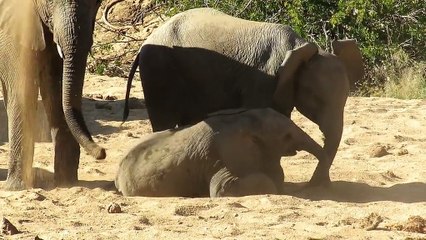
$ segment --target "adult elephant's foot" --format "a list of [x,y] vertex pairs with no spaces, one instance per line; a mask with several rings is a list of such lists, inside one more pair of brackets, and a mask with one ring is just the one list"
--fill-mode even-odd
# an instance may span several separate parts
[[11,191],[18,191],[26,189],[26,185],[24,183],[22,179],[19,179],[15,177],[8,177],[4,185],[6,190]]
[[53,132],[54,146],[55,150],[54,163],[54,181],[56,186],[61,187],[68,187],[73,186],[77,183],[78,179],[78,170],[80,154],[80,146],[70,132],[65,129],[60,129],[56,132]]
[[70,187],[76,185],[78,181],[78,171],[75,167],[74,169],[71,168],[67,170],[69,171],[64,171],[58,172],[60,171],[55,171],[54,175],[55,185],[59,187]]

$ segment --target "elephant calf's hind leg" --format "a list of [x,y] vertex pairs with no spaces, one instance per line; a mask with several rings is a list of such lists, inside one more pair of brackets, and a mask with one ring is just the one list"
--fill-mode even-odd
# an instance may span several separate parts
[[210,197],[242,196],[252,195],[269,194],[277,194],[278,192],[276,187],[272,179],[263,173],[252,173],[247,175],[243,177],[236,177],[232,175],[225,167],[216,173],[212,178],[210,184]]

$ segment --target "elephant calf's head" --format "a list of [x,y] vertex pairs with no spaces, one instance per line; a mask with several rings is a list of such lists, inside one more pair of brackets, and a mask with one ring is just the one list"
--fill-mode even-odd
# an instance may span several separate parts
[[324,135],[324,148],[332,161],[337,151],[341,138],[343,127],[343,116],[344,108],[349,92],[351,86],[362,77],[364,73],[362,60],[360,52],[354,40],[346,40],[333,42],[333,53],[328,53],[318,49],[313,43],[306,43],[292,51],[288,51],[285,59],[279,70],[278,84],[274,97],[275,104],[280,111],[289,116],[291,111],[295,107],[305,116],[317,124]]

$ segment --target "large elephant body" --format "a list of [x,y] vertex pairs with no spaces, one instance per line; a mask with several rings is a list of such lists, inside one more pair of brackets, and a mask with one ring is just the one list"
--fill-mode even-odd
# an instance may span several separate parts
[[[340,142],[343,126],[343,111],[351,84],[363,76],[363,67],[360,52],[353,40],[337,41],[333,42],[333,53],[328,53],[301,38],[288,26],[277,24],[249,21],[233,17],[213,9],[194,9],[175,15],[150,35],[141,48],[130,73],[127,89],[124,119],[129,115],[127,101],[134,72],[139,67],[148,114],[154,131],[173,128],[177,125],[191,124],[201,120],[209,113],[222,109],[242,107],[248,108],[271,107],[289,117],[294,106],[309,119],[317,124],[325,136],[324,147],[330,157],[328,165],[331,165]],[[329,180],[328,169],[323,175],[324,180]]]
[[293,155],[298,151],[304,150],[316,156],[320,162],[326,162],[327,154],[318,144],[289,119],[283,115],[271,109],[232,109],[215,113],[199,123],[191,126],[157,132],[147,136],[124,157],[120,164],[115,182],[117,189],[127,196],[179,196],[192,197],[209,196],[213,197],[228,196],[238,196],[254,194],[280,193],[284,179],[284,174],[280,164],[281,156]]
[[93,42],[92,38],[96,13],[100,5],[100,0],[27,0],[23,1],[9,0],[0,0],[0,79],[8,118],[10,157],[6,188],[11,189],[20,189],[33,187],[33,175],[32,166],[34,150],[34,140],[33,131],[37,126],[35,117],[38,92],[40,92],[51,130],[52,139],[54,146],[54,158],[55,181],[57,185],[68,185],[77,181],[77,174],[80,152],[80,145],[97,159],[105,158],[105,150],[97,145],[92,139],[85,123],[81,110],[82,91],[87,57]]

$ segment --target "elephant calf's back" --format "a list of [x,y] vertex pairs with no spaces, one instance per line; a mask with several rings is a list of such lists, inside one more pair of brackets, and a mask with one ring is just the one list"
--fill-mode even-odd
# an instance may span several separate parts
[[208,194],[208,183],[206,183],[204,177],[200,164],[202,160],[197,155],[197,149],[191,149],[186,146],[194,146],[191,141],[203,141],[189,137],[186,133],[186,128],[174,134],[173,130],[169,130],[152,134],[150,138],[144,140],[131,150],[123,160],[121,161],[115,182],[117,189],[127,196],[153,196],[157,197],[174,196],[203,196]]

